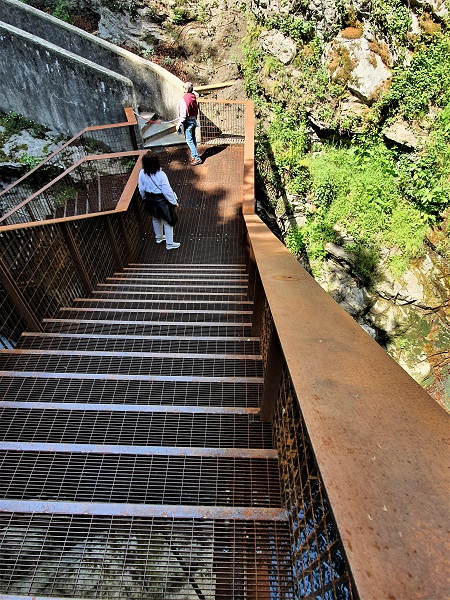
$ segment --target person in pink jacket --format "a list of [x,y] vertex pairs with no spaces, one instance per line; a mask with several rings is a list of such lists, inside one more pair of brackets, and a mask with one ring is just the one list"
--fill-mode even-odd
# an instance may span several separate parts
[[179,118],[177,126],[177,130],[179,133],[184,131],[185,137],[191,153],[190,164],[194,166],[203,163],[198,153],[196,138],[196,129],[199,125],[197,119],[199,110],[196,97],[193,91],[193,86],[192,82],[186,82],[183,86],[185,93],[179,104]]

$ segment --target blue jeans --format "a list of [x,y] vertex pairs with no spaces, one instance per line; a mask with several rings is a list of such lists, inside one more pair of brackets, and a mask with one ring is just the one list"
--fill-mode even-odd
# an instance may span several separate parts
[[184,130],[186,141],[189,147],[191,154],[192,159],[200,159],[197,149],[195,132],[198,125],[196,119],[187,119],[185,123]]

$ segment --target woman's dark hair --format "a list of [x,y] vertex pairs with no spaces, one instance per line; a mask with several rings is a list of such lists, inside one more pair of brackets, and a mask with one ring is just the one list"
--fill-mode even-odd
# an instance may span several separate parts
[[157,173],[161,168],[160,162],[158,157],[154,152],[148,151],[142,158],[142,163],[144,172],[148,175],[153,175]]

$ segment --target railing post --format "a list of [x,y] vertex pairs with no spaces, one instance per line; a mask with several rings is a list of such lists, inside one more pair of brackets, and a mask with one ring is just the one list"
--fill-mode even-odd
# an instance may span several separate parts
[[108,214],[105,218],[105,227],[107,235],[111,248],[114,258],[116,264],[116,268],[119,270],[123,268],[123,265],[115,235],[112,227],[111,220],[112,217]]
[[260,409],[260,417],[262,421],[272,421],[274,415],[276,403],[279,393],[282,377],[284,358],[276,329],[273,327],[270,337],[269,346],[267,352],[262,399]]
[[132,144],[134,150],[139,150],[138,144],[135,127],[137,123],[132,107],[126,107],[124,110],[128,122],[132,123],[129,127],[130,136]]
[[61,222],[61,230],[66,243],[69,249],[69,252],[73,261],[79,277],[85,289],[86,294],[88,294],[94,289],[90,278],[84,266],[83,261],[69,225],[67,222]]
[[31,331],[42,332],[43,328],[39,322],[18,288],[10,276],[8,271],[5,267],[2,260],[0,258],[0,280],[5,290],[10,297],[15,307],[26,322]]

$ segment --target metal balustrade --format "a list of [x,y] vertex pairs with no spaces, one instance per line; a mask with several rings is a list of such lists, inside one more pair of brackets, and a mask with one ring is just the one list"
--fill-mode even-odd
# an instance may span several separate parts
[[[8,215],[20,204],[49,184],[62,173],[87,156],[110,153],[124,152],[138,149],[137,122],[131,109],[125,109],[127,121],[123,123],[90,127],[86,128],[65,143],[27,173],[0,192],[0,225],[9,224]],[[22,222],[29,220],[36,220],[33,215],[28,213],[24,210]],[[61,197],[61,202],[65,199]]]

